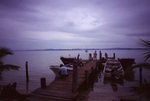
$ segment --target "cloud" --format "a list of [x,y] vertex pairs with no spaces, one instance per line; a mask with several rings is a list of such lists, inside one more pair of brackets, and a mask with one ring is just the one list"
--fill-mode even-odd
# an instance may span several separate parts
[[20,37],[24,38],[38,40],[44,40],[53,41],[51,40],[55,41],[59,41],[70,42],[68,41],[79,42],[77,41],[83,42],[87,40],[91,41],[95,39],[93,39],[88,37],[83,37],[77,34],[72,33],[68,33],[55,31],[48,31],[50,32],[44,31],[46,32],[42,31],[40,32],[26,32],[22,33],[22,36]]
[[[114,46],[112,44],[119,47],[130,45],[131,41],[136,47],[136,42],[139,38],[148,39],[149,37],[150,29],[149,31],[150,25],[150,8],[149,4],[150,4],[149,0],[134,0],[130,1],[124,0],[120,1],[120,0],[90,0],[89,1],[85,0],[43,0],[45,1],[37,0],[10,0],[12,1],[4,0],[0,0],[0,35],[0,39],[14,40],[18,40],[18,42],[22,42],[24,45],[24,42],[29,43],[26,41],[23,42],[19,39],[26,40],[32,40],[50,44],[49,42],[57,44],[56,46],[61,47],[62,44],[68,44],[66,46],[70,47],[74,48],[80,46],[80,47],[86,44],[97,47],[100,45],[110,47]],[[61,45],[59,46],[58,42],[61,42]],[[35,43],[37,42],[32,42]],[[41,45],[42,48],[42,44]]]

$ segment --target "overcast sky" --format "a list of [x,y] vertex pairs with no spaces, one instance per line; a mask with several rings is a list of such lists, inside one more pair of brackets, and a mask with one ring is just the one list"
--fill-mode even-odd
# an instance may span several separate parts
[[139,47],[138,43],[139,39],[150,40],[150,0],[0,0],[0,46],[4,46],[13,49],[34,49],[57,48],[87,48],[104,48],[117,48],[115,47],[126,48]]

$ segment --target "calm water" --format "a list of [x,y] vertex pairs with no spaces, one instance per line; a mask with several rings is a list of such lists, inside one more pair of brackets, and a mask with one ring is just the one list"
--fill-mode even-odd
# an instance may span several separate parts
[[[55,74],[49,69],[50,65],[59,65],[63,62],[60,61],[60,56],[66,56],[66,58],[69,54],[73,57],[76,57],[80,52],[80,57],[83,59],[88,59],[89,53],[92,53],[96,50],[91,50],[87,53],[83,50],[79,51],[18,51],[13,54],[15,55],[5,57],[3,61],[6,64],[10,64],[17,65],[21,67],[18,71],[7,71],[3,72],[3,80],[0,81],[0,85],[5,85],[11,83],[17,82],[17,90],[21,93],[27,94],[36,89],[40,87],[40,79],[41,77],[45,77],[46,79],[47,85],[51,83],[55,78]],[[108,52],[108,56],[112,56],[114,52],[115,54],[116,52],[116,58],[135,58],[135,62],[138,63],[140,63],[144,61],[143,55],[143,51],[137,50],[101,50],[103,58],[106,51],[107,54]],[[26,82],[25,71],[25,62],[28,61],[29,73],[29,81],[28,85]],[[143,70],[143,78],[144,78],[149,81],[150,81],[148,78],[150,70]],[[136,74],[137,75],[135,79],[136,80],[138,80],[138,71],[139,70],[135,69],[137,71]],[[99,51],[97,51],[98,55],[99,57]]]

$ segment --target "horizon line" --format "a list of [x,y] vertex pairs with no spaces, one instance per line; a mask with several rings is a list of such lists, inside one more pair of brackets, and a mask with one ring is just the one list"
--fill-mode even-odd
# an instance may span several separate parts
[[149,50],[149,48],[86,48],[88,49],[84,48],[68,48],[64,49],[66,48],[63,49],[59,48],[61,49],[57,48],[52,49],[54,48],[51,48],[47,49],[28,49],[16,50],[13,51],[47,51],[60,50],[60,51],[63,50],[61,51],[68,50],[68,51],[71,50],[69,51],[74,50]]

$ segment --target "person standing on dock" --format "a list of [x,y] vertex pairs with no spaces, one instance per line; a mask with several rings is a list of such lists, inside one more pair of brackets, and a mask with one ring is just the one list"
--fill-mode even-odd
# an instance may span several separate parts
[[93,59],[96,60],[97,60],[97,55],[96,50],[93,54]]
[[77,59],[77,63],[79,66],[80,62],[80,58],[79,60],[80,54],[78,52]]
[[78,60],[79,60],[80,54],[78,52],[77,59]]

